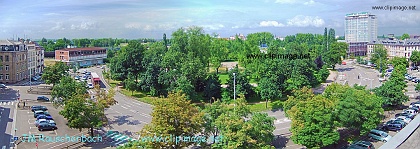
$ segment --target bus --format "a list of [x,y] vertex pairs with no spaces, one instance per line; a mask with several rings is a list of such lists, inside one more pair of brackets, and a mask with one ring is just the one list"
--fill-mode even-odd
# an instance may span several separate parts
[[99,84],[101,80],[98,74],[94,72],[91,73],[92,79],[93,86],[94,85],[99,85]]

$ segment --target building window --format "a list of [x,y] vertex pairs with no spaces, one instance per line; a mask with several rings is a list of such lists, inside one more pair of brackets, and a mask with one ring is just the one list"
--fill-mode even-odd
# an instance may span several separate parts
[[8,62],[9,60],[9,56],[7,54],[5,57],[5,61]]
[[0,66],[0,71],[4,70],[3,69],[3,66],[1,64]]
[[6,74],[5,76],[5,80],[9,80],[9,74]]
[[3,74],[0,74],[0,80],[3,80]]
[[0,56],[0,62],[4,61],[3,60],[3,56]]
[[5,65],[5,70],[8,71],[9,69],[9,65]]

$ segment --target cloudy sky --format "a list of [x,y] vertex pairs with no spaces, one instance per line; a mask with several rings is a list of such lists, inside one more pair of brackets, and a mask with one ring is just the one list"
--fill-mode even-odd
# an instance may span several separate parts
[[[162,38],[163,32],[169,36],[175,30],[181,27],[200,26],[204,28],[207,33],[217,33],[224,38],[239,33],[245,34],[266,31],[281,37],[298,33],[314,33],[323,34],[324,27],[336,29],[336,35],[344,35],[344,16],[349,13],[358,12],[370,12],[378,17],[378,35],[392,33],[399,35],[406,33],[420,35],[420,3],[416,0],[293,0],[172,0],[34,0],[0,0],[0,39],[8,39],[17,35],[21,37],[26,36],[33,39],[46,38],[126,38]],[[415,10],[407,10],[403,11],[397,10],[372,10],[372,6],[384,6],[388,5],[407,6],[417,5]]]

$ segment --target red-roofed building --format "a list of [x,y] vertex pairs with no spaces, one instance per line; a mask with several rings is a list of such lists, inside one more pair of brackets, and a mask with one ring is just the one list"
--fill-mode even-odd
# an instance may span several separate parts
[[103,60],[107,57],[106,50],[105,48],[95,47],[92,47],[88,48],[68,48],[57,50],[55,52],[55,60],[64,62],[68,65],[74,65],[82,67],[86,67],[94,65],[99,65],[104,63]]

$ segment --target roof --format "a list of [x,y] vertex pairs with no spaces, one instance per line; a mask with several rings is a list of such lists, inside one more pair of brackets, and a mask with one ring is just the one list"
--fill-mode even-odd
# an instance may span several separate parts
[[60,49],[58,50],[65,51],[84,51],[99,50],[107,50],[105,48],[97,47],[91,47],[87,48],[68,48]]
[[12,41],[8,40],[0,40],[0,45],[14,45],[16,44]]

